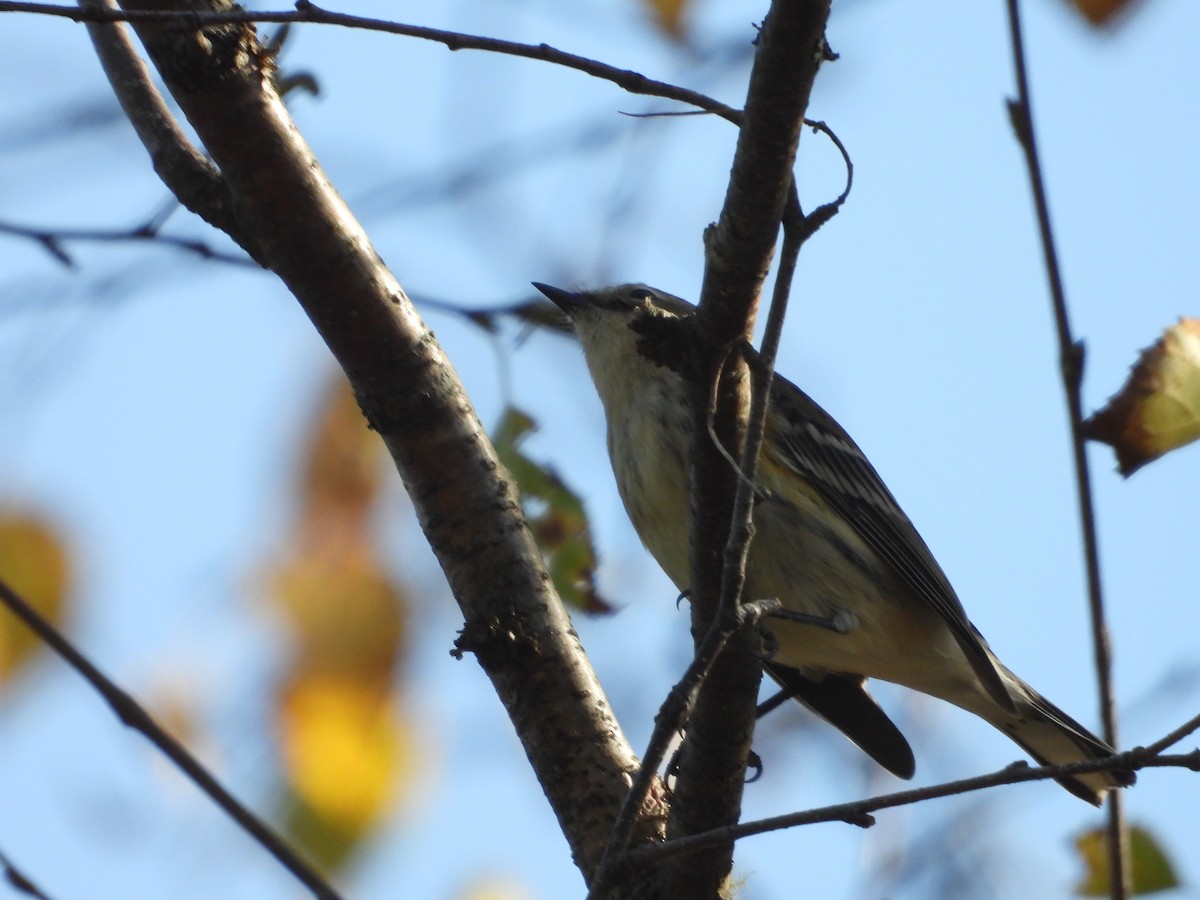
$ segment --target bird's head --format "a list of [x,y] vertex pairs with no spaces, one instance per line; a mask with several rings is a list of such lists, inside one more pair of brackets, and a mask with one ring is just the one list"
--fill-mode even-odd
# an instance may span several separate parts
[[640,283],[618,285],[594,291],[575,292],[535,282],[534,286],[564,312],[573,324],[598,387],[604,370],[628,367],[644,358],[658,366],[677,367],[677,361],[683,359],[689,321],[696,313],[696,308],[683,299]]

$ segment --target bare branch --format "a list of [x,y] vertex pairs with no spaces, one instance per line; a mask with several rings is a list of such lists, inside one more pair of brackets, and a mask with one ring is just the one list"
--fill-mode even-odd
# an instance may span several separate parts
[[[176,0],[170,18],[136,19],[135,27],[156,67],[216,164],[235,199],[239,225],[256,238],[262,258],[296,296],[347,375],[370,425],[382,436],[402,476],[425,533],[442,566],[466,620],[456,651],[474,653],[496,688],[585,877],[592,875],[636,764],[560,602],[521,512],[515,485],[498,460],[450,362],[304,142],[272,84],[272,58],[256,40],[248,18],[234,14],[228,0]],[[200,34],[178,25],[181,10],[206,19]]]
[[62,245],[66,242],[74,241],[108,243],[145,242],[174,247],[202,258],[238,266],[252,267],[256,269],[261,268],[245,256],[222,252],[213,248],[203,241],[166,234],[158,230],[154,223],[149,223],[129,229],[38,228],[0,220],[0,233],[29,239],[43,246],[54,258],[68,267],[74,267],[74,261]]
[[229,192],[216,169],[191,143],[167,106],[123,26],[116,23],[121,12],[112,0],[79,0],[79,10],[71,10],[83,16],[99,60],[122,108],[149,154],[155,171],[184,206],[229,235],[254,257],[253,238],[243,232],[236,220]]
[[51,900],[48,896],[38,888],[36,884],[10,861],[6,855],[0,852],[0,866],[3,870],[5,880],[17,891],[36,900]]
[[146,710],[105,675],[5,582],[0,579],[0,600],[69,665],[97,690],[123,724],[142,734],[157,748],[190,780],[318,897],[337,900],[340,896],[277,832],[229,793],[187,749],[155,722]]
[[[692,441],[692,632],[697,643],[718,622],[728,622],[744,583],[744,565],[726,566],[727,559],[742,558],[751,533],[748,514],[734,518],[739,480],[708,436],[710,418],[722,446],[736,457],[743,454],[750,393],[743,354],[727,352],[751,337],[757,298],[768,270],[792,181],[792,170],[805,110],[817,68],[825,56],[824,28],[830,6],[825,0],[773,4],[761,30],[730,181],[720,219],[706,234],[706,269],[697,318],[699,361],[692,375],[693,436]],[[738,820],[747,755],[754,727],[755,702],[762,672],[757,635],[736,631],[712,669],[688,725],[667,833],[672,837],[698,833]],[[732,842],[719,850],[663,872],[668,896],[708,897],[717,894],[732,865]],[[740,473],[752,480],[755,458]],[[716,408],[710,406],[709,391],[717,384]]]
[[[731,841],[751,836],[805,825],[839,821],[865,828],[874,825],[873,812],[996,787],[1101,771],[1131,772],[1147,768],[1181,768],[1200,773],[1200,749],[1184,754],[1162,755],[1139,749],[1103,759],[1049,766],[1031,766],[1021,761],[989,774],[921,788],[886,794],[864,800],[834,805],[723,827],[712,832],[674,839],[662,844],[633,850],[619,864],[619,875],[627,876],[670,858],[722,846]],[[1194,718],[1188,724],[1194,730],[1200,723]]]
[[1138,756],[1157,756],[1165,749],[1177,743],[1189,735],[1200,729],[1200,715],[1197,715],[1169,733],[1160,739],[1142,748],[1136,748],[1131,752]]
[[733,621],[715,621],[699,647],[680,681],[672,688],[655,718],[655,727],[632,786],[623,803],[607,847],[588,895],[589,900],[598,900],[607,896],[614,883],[620,860],[628,845],[645,802],[650,795],[657,779],[657,772],[674,737],[692,713],[699,693],[717,659],[730,639],[738,630],[755,627],[762,617],[773,614],[781,607],[776,599],[734,605],[729,608],[734,617]]
[[[63,17],[79,22],[98,23],[128,22],[132,24],[181,24],[192,27],[257,23],[306,23],[331,25],[411,37],[443,44],[452,51],[471,49],[522,57],[571,68],[613,83],[630,93],[676,100],[736,122],[741,115],[738,111],[699,92],[647,78],[639,73],[610,66],[588,58],[558,50],[543,43],[535,45],[328,11],[304,0],[296,2],[296,10],[287,12],[227,10],[134,9],[129,4],[124,12],[108,6],[109,0],[79,0],[88,5],[81,9],[38,3],[0,1],[0,12],[21,12]],[[102,2],[104,6],[89,5]]]
[[[1082,385],[1084,362],[1084,344],[1073,337],[1052,227],[1033,123],[1018,4],[1018,0],[1007,0],[1007,9],[1019,97],[1008,102],[1011,121],[1025,157],[1035,203],[1059,346],[1061,376],[1067,403],[1085,560],[1094,654],[1105,740],[1114,748],[1119,746],[1116,705],[1112,677],[1112,651],[1104,604],[1091,482],[1083,428]],[[1128,836],[1123,813],[1123,795],[1113,791],[1108,806],[1108,843],[1112,900],[1125,900],[1132,892]]]

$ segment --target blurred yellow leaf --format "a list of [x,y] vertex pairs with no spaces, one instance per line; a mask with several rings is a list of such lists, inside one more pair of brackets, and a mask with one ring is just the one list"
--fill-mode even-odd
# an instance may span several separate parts
[[650,11],[661,29],[672,39],[680,39],[683,34],[683,22],[688,6],[687,0],[645,0]]
[[597,594],[594,577],[596,559],[588,518],[581,499],[549,467],[534,461],[524,454],[519,445],[535,428],[534,419],[514,407],[508,407],[495,431],[494,442],[498,456],[514,477],[522,498],[522,506],[536,540],[544,555],[556,589],[565,602],[574,607],[592,613],[608,613],[613,609]]
[[276,717],[283,773],[288,789],[284,810],[287,829],[329,869],[340,867],[395,803],[402,789],[411,785],[415,749],[398,717],[395,680],[405,638],[408,598],[398,582],[381,564],[372,528],[383,486],[382,443],[367,427],[347,382],[338,374],[314,423],[299,478],[298,513],[281,559],[267,572],[266,591],[293,634],[294,651],[288,671],[283,677]]
[[1182,318],[1179,323],[1166,330],[1158,343],[1143,352],[1126,383],[1104,408],[1090,417],[1084,425],[1084,434],[1089,438],[1109,444],[1115,448],[1120,472],[1127,477],[1145,464],[1170,451],[1200,438],[1200,319]]
[[500,876],[488,876],[475,878],[469,885],[458,894],[459,900],[532,900],[534,895],[529,889],[510,877]]
[[396,802],[399,790],[411,777],[415,752],[395,710],[388,683],[372,684],[357,680],[305,675],[292,681],[282,692],[278,712],[285,773],[294,800],[289,815],[289,828],[328,865],[335,868]]
[[314,425],[303,468],[299,517],[288,540],[285,555],[267,575],[267,592],[294,631],[296,647],[294,666],[308,671],[372,679],[390,679],[403,646],[407,598],[393,576],[384,569],[376,551],[371,525],[382,482],[379,439],[367,428],[346,380],[338,373]]
[[[44,618],[57,627],[61,627],[67,611],[71,575],[68,554],[61,536],[49,524],[33,515],[14,512],[0,513],[0,576]],[[39,646],[39,640],[26,625],[9,612],[0,609],[0,682],[8,681]]]
[[[1134,895],[1143,895],[1178,887],[1180,883],[1168,858],[1155,838],[1146,829],[1134,825],[1129,832],[1133,891]],[[1085,867],[1085,878],[1076,886],[1076,893],[1085,896],[1107,896],[1111,893],[1108,861],[1106,828],[1100,827],[1086,832],[1078,837],[1075,843]]]
[[338,371],[327,389],[324,402],[316,417],[305,453],[300,482],[301,500],[305,517],[350,519],[358,527],[366,527],[370,506],[377,497],[385,473],[381,465],[383,446],[378,436],[370,431],[347,380]]
[[306,670],[368,678],[390,678],[404,644],[406,597],[387,572],[383,571],[370,547],[334,547],[301,549],[278,566],[269,579],[270,592],[285,615],[296,637],[295,665]]

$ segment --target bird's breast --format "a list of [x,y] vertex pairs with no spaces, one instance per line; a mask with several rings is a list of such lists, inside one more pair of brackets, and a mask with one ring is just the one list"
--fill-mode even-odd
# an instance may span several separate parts
[[690,578],[689,531],[689,475],[688,452],[692,425],[683,384],[673,384],[673,379],[648,379],[640,385],[638,396],[627,403],[607,404],[609,452],[620,495],[630,519],[641,540],[680,591],[687,589]]

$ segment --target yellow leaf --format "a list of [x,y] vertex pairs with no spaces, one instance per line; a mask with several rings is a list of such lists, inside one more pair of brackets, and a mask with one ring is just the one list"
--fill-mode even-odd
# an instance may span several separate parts
[[[44,618],[57,627],[61,627],[67,611],[69,589],[71,580],[68,553],[59,534],[48,524],[33,515],[9,512],[0,514],[0,576]],[[39,640],[28,627],[9,612],[0,609],[0,682],[8,680],[39,646]]]
[[1120,391],[1111,398],[1107,405],[1084,422],[1084,433],[1088,438],[1110,444],[1116,451],[1120,472],[1127,477],[1145,464],[1168,452],[1200,438],[1200,319],[1182,318],[1178,324],[1166,330],[1158,343],[1144,351]]

